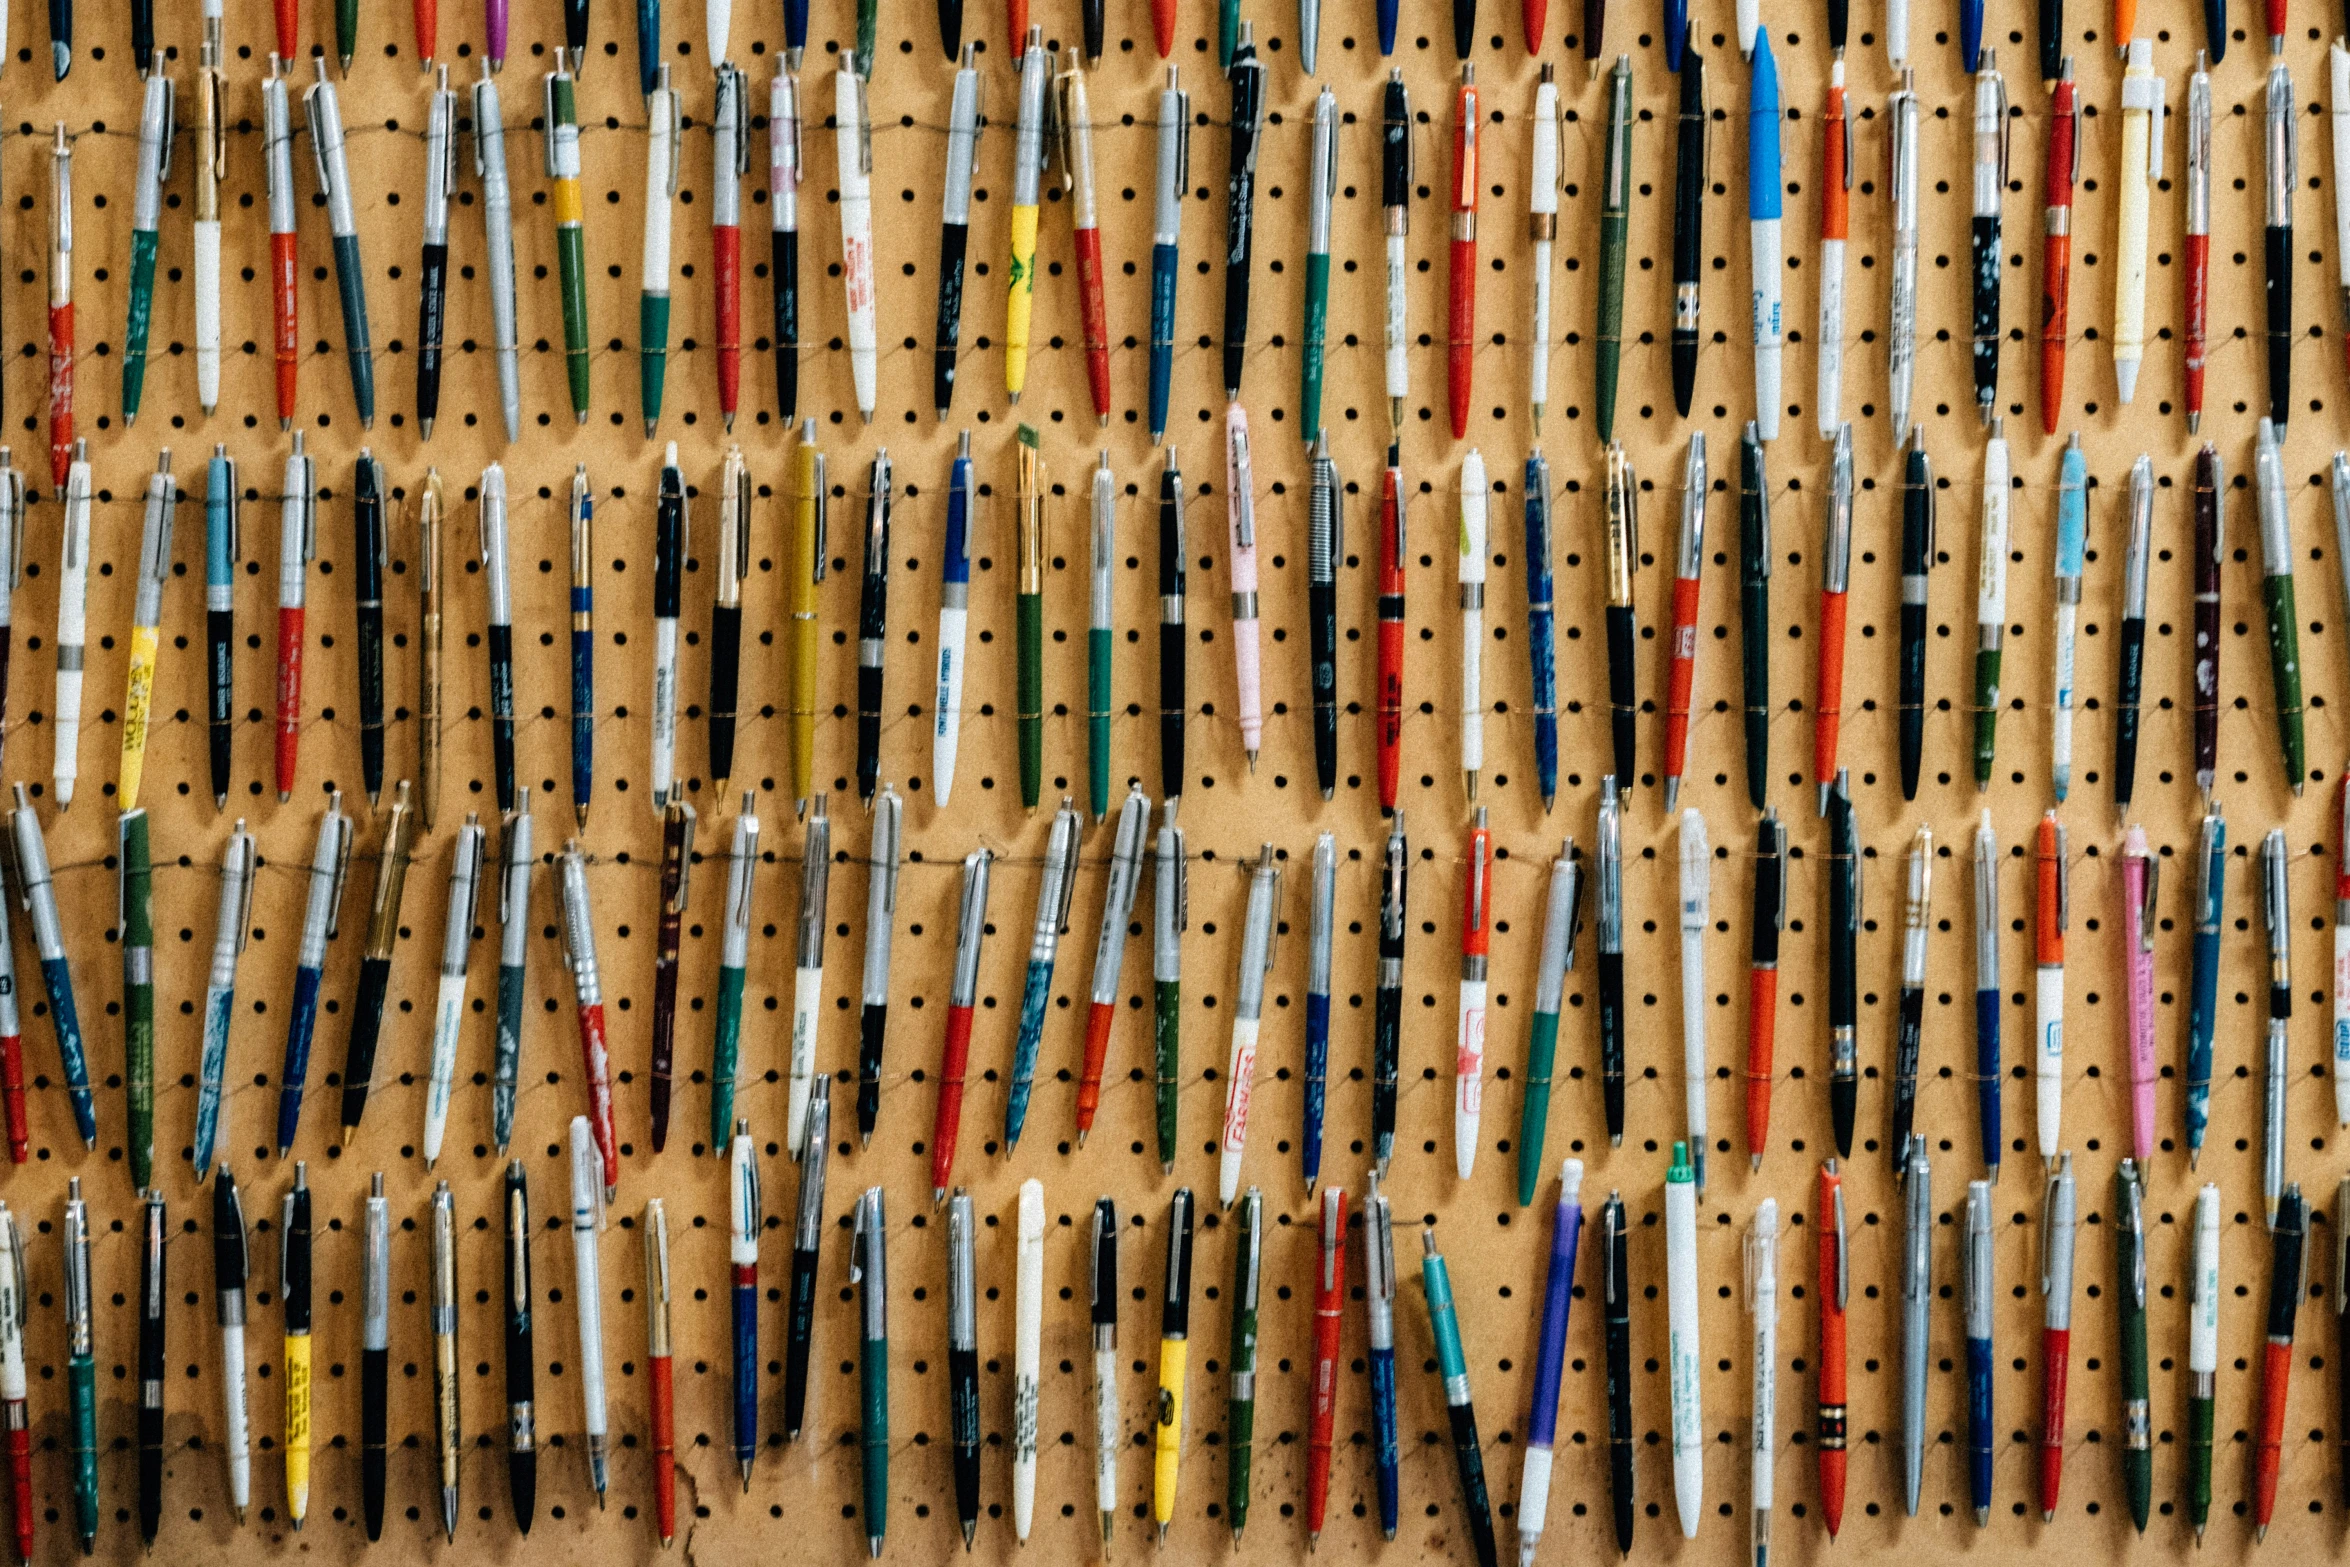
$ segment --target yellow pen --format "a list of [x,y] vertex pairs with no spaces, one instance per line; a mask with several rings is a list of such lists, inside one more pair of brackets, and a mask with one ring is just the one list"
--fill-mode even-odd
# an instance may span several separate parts
[[168,447],[160,451],[157,470],[149,479],[134,612],[117,803],[125,811],[136,807],[148,737],[158,651],[163,589],[170,573],[176,496]]
[[1005,349],[1005,377],[1009,401],[1017,406],[1024,388],[1034,302],[1035,268],[1042,178],[1051,150],[1047,121],[1052,98],[1047,89],[1053,70],[1053,55],[1043,47],[1042,26],[1029,27],[1022,57],[1016,136]]
[[1183,1432],[1195,1204],[1190,1188],[1178,1188],[1170,1203],[1168,1252],[1163,1301],[1156,1416],[1153,1509],[1159,1544],[1163,1545],[1174,1514]]
[[284,1311],[283,1375],[285,1390],[284,1451],[289,1521],[300,1532],[307,1512],[311,1456],[312,1214],[305,1162],[296,1161],[293,1188],[284,1198],[280,1232],[280,1293]]
[[816,446],[817,422],[812,416],[803,422],[795,464],[795,517],[790,604],[792,624],[791,671],[793,789],[798,814],[804,818],[813,778],[819,637],[817,590],[826,573],[827,488],[825,455]]

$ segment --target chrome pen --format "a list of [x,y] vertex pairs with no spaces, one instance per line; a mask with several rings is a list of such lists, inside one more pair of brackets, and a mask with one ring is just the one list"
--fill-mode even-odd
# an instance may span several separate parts
[[18,887],[18,904],[30,914],[44,985],[76,1125],[87,1150],[95,1148],[96,1128],[93,1098],[60,911],[39,819],[29,800],[25,784],[14,784],[14,809],[11,814],[13,861],[9,868]]
[[482,184],[482,204],[492,328],[492,347],[499,389],[500,409],[508,444],[520,439],[521,413],[520,370],[512,196],[504,143],[504,126],[499,96],[493,77],[495,65],[485,60],[482,77],[472,87],[475,170]]
[[375,412],[373,360],[360,240],[338,96],[329,76],[324,54],[315,57],[316,82],[303,94],[314,154],[318,192],[327,205],[345,337],[344,349],[361,430],[372,429]]
[[[815,1055],[823,995],[824,950],[828,924],[829,873],[832,855],[827,792],[817,792],[803,830],[800,894],[796,930],[792,1026],[788,1062],[787,1111],[787,1148],[795,1160],[804,1152],[803,1134],[815,1065]],[[747,881],[741,911],[746,939],[750,912]],[[729,918],[736,912],[730,897]]]
[[200,1185],[208,1178],[217,1144],[235,1005],[237,967],[252,930],[251,912],[257,867],[256,841],[239,818],[224,852],[215,934],[204,1001],[204,1021],[193,1151],[194,1172]]

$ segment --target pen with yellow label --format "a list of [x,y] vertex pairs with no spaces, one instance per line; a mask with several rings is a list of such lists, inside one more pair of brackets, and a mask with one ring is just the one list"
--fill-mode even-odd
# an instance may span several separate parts
[[1048,85],[1053,69],[1053,55],[1044,47],[1042,27],[1030,26],[1021,58],[1015,145],[1004,358],[1007,398],[1017,406],[1026,382],[1034,301],[1037,238],[1043,173],[1051,152],[1047,123],[1051,100]]
[[124,716],[117,804],[121,810],[137,807],[149,734],[158,652],[162,596],[172,568],[172,534],[176,508],[176,492],[169,448],[163,448],[147,487],[130,644],[130,659]]
[[304,1162],[296,1161],[293,1187],[283,1199],[280,1232],[280,1293],[285,1317],[282,1360],[285,1395],[284,1450],[288,1518],[295,1532],[302,1529],[308,1508],[311,1458],[312,1352],[312,1206]]
[[555,67],[544,79],[545,172],[551,186],[549,200],[556,226],[567,376],[571,403],[577,422],[584,425],[589,417],[590,389],[586,259],[584,247],[584,205],[581,186],[580,131],[575,77],[565,66],[563,51],[557,50]]
[[1174,1193],[1169,1209],[1167,1258],[1163,1293],[1154,1444],[1153,1515],[1162,1548],[1174,1516],[1184,1423],[1195,1203],[1191,1189],[1183,1186]]

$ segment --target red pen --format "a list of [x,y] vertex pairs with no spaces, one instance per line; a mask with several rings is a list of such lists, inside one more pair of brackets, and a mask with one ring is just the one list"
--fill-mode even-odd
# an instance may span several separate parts
[[300,0],[274,0],[274,16],[278,58],[289,64],[297,59],[296,49]]
[[[2272,1519],[2277,1490],[2297,1309],[2303,1290],[2307,1211],[2297,1182],[2286,1185],[2272,1230],[2272,1268],[2261,1379],[2254,1479],[2255,1542],[2264,1539]],[[2272,26],[2279,8],[2272,7]]]
[[1847,1462],[1847,1322],[1849,1274],[1845,1210],[1837,1159],[1831,1158],[1824,1162],[1818,1180],[1815,1218],[1818,1252],[1816,1291],[1819,1304],[1818,1427],[1817,1448],[1822,1517],[1832,1541],[1839,1533],[1844,1509]]
[[1400,775],[1400,728],[1402,723],[1406,592],[1406,539],[1399,443],[1390,442],[1381,492],[1381,533],[1377,583],[1378,781],[1381,813],[1392,816],[1398,806]]
[[722,418],[726,431],[732,432],[739,406],[741,321],[741,181],[748,164],[749,139],[742,72],[728,64],[720,65],[714,124],[715,141],[712,228],[716,306],[717,369]]
[[[1011,63],[1015,69],[1022,65],[1029,22],[1029,0],[1007,0]],[[1172,46],[1172,32],[1174,24],[1173,0],[1155,0],[1155,4],[1165,4],[1167,12],[1165,28],[1162,33],[1161,57],[1165,58]]]
[[935,1202],[943,1204],[950,1188],[958,1136],[985,927],[992,855],[984,846],[964,859],[955,964],[947,1018],[940,1083],[932,1143],[931,1168]]
[[1547,25],[1547,0],[1522,0],[1522,16],[1526,49],[1530,55],[1540,59],[1543,48]]
[[1821,234],[1818,341],[1824,346],[1818,360],[1820,434],[1831,439],[1841,422],[1842,346],[1844,312],[1845,262],[1850,223],[1851,158],[1844,67],[1840,52],[1832,64],[1822,114],[1823,178],[1821,186]]
[[2184,403],[2189,434],[2198,433],[2204,402],[2209,282],[2211,137],[2211,86],[2205,52],[2199,50],[2187,90],[2183,259],[2184,263]]
[[314,464],[304,449],[304,432],[295,431],[285,467],[281,497],[281,544],[278,587],[277,714],[275,754],[275,781],[280,804],[290,800],[296,781],[301,724],[307,566],[316,554],[315,502],[316,488]]
[[1449,290],[1448,387],[1452,435],[1457,441],[1466,437],[1471,397],[1475,327],[1475,292],[1477,261],[1476,222],[1479,191],[1478,138],[1481,117],[1473,62],[1461,66],[1461,87],[1456,101]]
[[[617,1198],[618,1164],[604,1007],[593,935],[593,909],[586,881],[586,862],[578,839],[567,841],[561,862],[562,923],[559,927],[564,959],[573,974],[584,1073],[586,1077],[590,1126],[601,1163],[607,1202]],[[524,830],[509,824],[507,832]]]
[[53,147],[49,295],[49,408],[53,488],[62,493],[74,456],[74,355],[72,150],[63,121],[55,126]]
[[29,1158],[29,1129],[26,1110],[25,1079],[20,1027],[15,1010],[12,959],[0,959],[0,968],[6,968],[10,980],[9,993],[5,1000],[5,1030],[0,1032],[0,1099],[5,1105],[5,1124],[11,1163],[24,1164]]
[[1747,1133],[1751,1168],[1758,1171],[1767,1145],[1774,1068],[1775,1022],[1780,941],[1785,921],[1786,827],[1771,808],[1760,825],[1754,881],[1752,938],[1750,952],[1749,1048],[1747,1070]]
[[1838,765],[1842,689],[1844,676],[1847,598],[1852,537],[1854,478],[1850,425],[1840,425],[1834,441],[1825,534],[1820,613],[1819,660],[1815,714],[1815,772],[1819,813],[1824,816]]
[[[262,88],[264,116],[265,165],[270,234],[270,290],[274,336],[277,408],[281,431],[290,429],[295,412],[299,359],[298,259],[296,230],[298,202],[293,183],[292,136],[288,91],[280,69],[283,62],[274,56]],[[70,320],[66,335],[70,354]]]
[[2041,409],[2044,433],[2055,434],[2061,418],[2068,330],[2069,296],[2070,223],[2078,165],[2078,110],[2072,57],[2064,56],[2052,96],[2045,179]]
[[653,1459],[657,1531],[664,1549],[670,1545],[676,1533],[675,1432],[673,1377],[673,1348],[670,1324],[671,1292],[665,1210],[660,1198],[649,1200],[645,1217],[646,1297],[648,1328],[649,1425]]
[[1083,72],[1072,49],[1069,64],[1059,77],[1064,183],[1071,202],[1074,245],[1089,388],[1100,428],[1108,428],[1111,417],[1110,366],[1101,241],[1095,185],[1091,122]]
[[1111,866],[1094,963],[1086,1039],[1076,1105],[1076,1147],[1083,1148],[1096,1117],[1107,1053],[1122,990],[1121,979],[1128,928],[1136,904],[1150,831],[1150,803],[1137,782],[1120,806],[1113,844]]
[[2041,1356],[2044,1382],[2040,1466],[2040,1503],[2044,1522],[2053,1521],[2059,1502],[2064,1456],[2067,1386],[2069,1374],[2069,1327],[2073,1289],[2077,1196],[2069,1152],[2064,1152],[2048,1182],[2044,1204],[2040,1263],[2044,1310]]
[[1665,810],[1673,812],[1683,772],[1698,639],[1698,620],[1708,475],[1705,437],[1701,430],[1689,436],[1672,598],[1668,690],[1663,763]]
[[2267,29],[2272,57],[2283,54],[2283,43],[2287,25],[2288,0],[2266,0],[2265,8]]
[[414,0],[413,10],[416,44],[423,71],[429,75],[433,70],[437,45],[437,0]]
[[1345,1192],[1333,1186],[1322,1192],[1319,1263],[1313,1306],[1313,1359],[1309,1437],[1308,1508],[1309,1550],[1317,1542],[1326,1518],[1333,1447],[1343,1307],[1346,1287],[1345,1246],[1347,1221]]

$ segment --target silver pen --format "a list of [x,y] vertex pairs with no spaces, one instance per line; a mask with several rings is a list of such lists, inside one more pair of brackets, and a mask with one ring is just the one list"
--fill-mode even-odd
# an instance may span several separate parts
[[1146,836],[1149,831],[1150,802],[1138,783],[1133,783],[1120,808],[1092,972],[1087,1038],[1077,1104],[1075,1145],[1082,1149],[1093,1123],[1121,989],[1121,979],[1129,925],[1138,896]]
[[884,784],[872,810],[868,857],[868,889],[861,991],[860,1048],[857,1113],[860,1148],[868,1145],[879,1112],[881,1071],[891,990],[892,948],[903,836],[903,801],[891,785]]
[[[2188,78],[2185,102],[2184,203],[2184,232],[2190,242],[2199,237],[2208,242],[2211,219],[2212,91],[2206,50],[2197,50],[2195,68]],[[2191,435],[2198,433],[2202,414],[2207,302],[2207,288],[2189,293],[2185,367],[2187,431]]]
[[453,1195],[446,1180],[437,1183],[431,1202],[431,1276],[429,1322],[434,1344],[434,1377],[435,1425],[444,1530],[448,1541],[454,1540],[460,1497],[459,1453],[462,1439],[461,1388],[458,1373],[458,1319]]
[[947,1208],[948,1255],[947,1276],[948,1356],[952,1455],[958,1516],[967,1552],[971,1549],[977,1515],[980,1427],[978,1408],[978,1352],[976,1287],[973,1239],[976,1225],[973,1201],[967,1191],[959,1188],[951,1194]]
[[586,1115],[572,1117],[569,1130],[571,1221],[574,1261],[574,1297],[579,1335],[579,1368],[589,1471],[600,1512],[604,1507],[608,1484],[608,1420],[601,1320],[599,1233],[604,1221],[605,1194],[600,1160]]
[[161,448],[146,490],[138,564],[116,804],[124,812],[138,805],[149,736],[158,662],[159,632],[163,594],[171,574],[177,497],[169,447]]
[[2263,1192],[2268,1223],[2273,1227],[2284,1183],[2288,1057],[2287,1032],[2292,1010],[2292,984],[2290,964],[2291,916],[2288,876],[2288,852],[2282,828],[2272,828],[2265,836],[2260,849],[2263,924],[2268,944],[2268,1001],[2266,1030],[2263,1159]]
[[983,846],[965,857],[962,864],[954,966],[951,981],[939,1105],[932,1151],[934,1205],[945,1203],[952,1171],[953,1156],[959,1135],[971,1024],[978,997],[979,972],[988,922],[987,911],[993,861],[992,851]]
[[324,54],[315,57],[317,79],[303,96],[311,137],[319,191],[327,205],[345,336],[345,351],[361,430],[372,429],[375,412],[375,394],[364,268],[337,91],[329,78]]
[[[2077,1192],[2069,1151],[2059,1153],[2055,1171],[2048,1179],[2044,1195],[2040,1260],[2043,1309],[2042,1368],[2045,1388],[2060,1387],[2068,1372],[2068,1365],[2059,1365],[2060,1355],[2069,1363],[2069,1336],[2072,1307],[2077,1210]],[[2042,1454],[2054,1448],[2060,1454],[2065,1441],[2062,1427],[2043,1425]],[[2043,1522],[2053,1522],[2054,1507],[2043,1481]],[[2058,1404],[2044,1393],[2044,1412],[2052,1411]],[[2042,1475],[2050,1471],[2044,1455]]]
[[2294,336],[2292,285],[2294,216],[2293,203],[2298,184],[2298,134],[2293,81],[2288,67],[2280,61],[2269,70],[2265,92],[2264,189],[2269,403],[2280,446],[2291,408],[2291,358]]
[[[1339,184],[1339,128],[1341,120],[1336,94],[1325,84],[1314,99],[1308,177],[1307,270],[1304,305],[1301,437],[1310,451],[1325,432],[1322,414],[1328,298],[1327,278],[1332,241],[1333,207]],[[1311,76],[1320,0],[1300,0],[1302,68]]]
[[1891,126],[1888,144],[1893,208],[1893,247],[1891,257],[1889,391],[1890,423],[1898,438],[1909,431],[1915,377],[1920,197],[1919,148],[1919,102],[1914,87],[1914,70],[1904,68],[1901,87],[1891,97],[1888,107]]
[[1932,1238],[1935,1221],[1931,1191],[1931,1173],[1924,1135],[1917,1135],[1910,1144],[1905,1191],[1902,1345],[1903,1379],[1902,1436],[1906,1515],[1915,1518],[1919,1505],[1924,1457],[1930,1313],[1933,1296]]
[[193,1159],[198,1184],[208,1179],[217,1142],[228,1051],[234,1023],[236,976],[240,957],[249,939],[257,853],[254,838],[240,817],[225,850],[213,948],[204,1002],[204,1021]]
[[[1997,1021],[2002,992],[1999,950],[2000,928],[1998,885],[1999,844],[1986,807],[1973,838],[1974,975],[1978,1017],[1977,1056],[1978,1091],[1987,1174],[1994,1183],[1998,1180],[2001,1151],[1999,1100],[2001,1074]],[[1986,998],[1991,1006],[1988,1031],[1982,1028]]]
[[1112,767],[1111,752],[1115,626],[1114,587],[1117,485],[1106,448],[1100,452],[1091,487],[1088,571],[1088,718],[1089,810],[1096,824],[1107,814]]
[[456,839],[447,882],[448,901],[431,1036],[423,1144],[428,1171],[435,1167],[444,1137],[455,1073],[458,1038],[466,1010],[466,992],[484,856],[485,835],[476,813],[469,811]]
[[[787,1097],[787,1146],[795,1161],[804,1151],[804,1126],[815,1068],[815,1048],[821,1010],[831,855],[828,792],[816,792],[804,828],[800,892],[795,935],[794,999]],[[743,913],[746,931],[750,912],[746,901]]]
[[481,181],[493,340],[502,415],[509,445],[520,438],[521,409],[513,212],[499,96],[486,59],[481,77],[473,86],[474,167]]
[[[298,319],[292,305],[297,283],[297,198],[293,182],[293,135],[288,91],[278,57],[273,52],[261,86],[267,210],[274,252],[272,265],[273,325],[276,336],[279,426],[282,433],[291,429],[299,360]],[[68,186],[65,220],[70,225],[70,190]],[[70,226],[66,231],[66,252],[70,263]]]
[[175,85],[158,56],[144,76],[134,180],[129,302],[122,358],[122,409],[125,428],[134,423],[140,408],[148,353],[148,337],[153,305],[155,264],[159,238],[164,186],[170,179],[177,126]]

